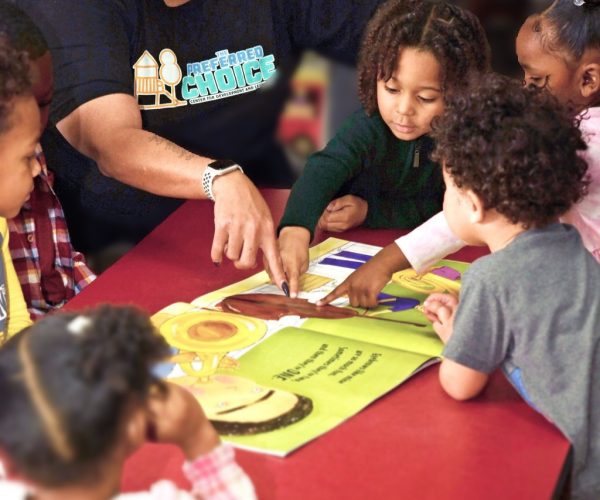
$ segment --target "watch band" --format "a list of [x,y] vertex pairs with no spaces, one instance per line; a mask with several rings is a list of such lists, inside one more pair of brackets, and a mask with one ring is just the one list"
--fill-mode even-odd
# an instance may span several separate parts
[[208,199],[215,201],[215,199],[212,187],[215,177],[221,176],[238,170],[243,173],[242,167],[230,160],[217,160],[208,164],[202,176],[202,188]]

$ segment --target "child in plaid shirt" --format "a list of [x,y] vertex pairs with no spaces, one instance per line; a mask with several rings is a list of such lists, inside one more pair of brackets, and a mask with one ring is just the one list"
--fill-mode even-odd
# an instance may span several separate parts
[[[54,309],[59,308],[94,279],[96,275],[87,267],[83,255],[73,249],[62,207],[53,189],[53,174],[47,169],[42,147],[38,145],[37,158],[41,172],[34,181],[34,188],[29,199],[23,206],[18,215],[7,221],[10,234],[9,246],[12,259],[30,314],[34,320]],[[53,89],[52,62],[46,41],[40,31],[26,14],[18,8],[4,0],[0,0],[0,31],[17,50],[25,52],[29,56],[33,80],[32,91],[40,109],[42,129],[46,128]]]
[[[251,481],[235,461],[233,448],[221,443],[215,430],[190,392],[179,386],[157,380],[152,373],[152,366],[170,354],[169,348],[146,315],[133,308],[107,305],[81,314],[53,314],[42,319],[12,338],[0,351],[0,447],[7,457],[6,464],[11,476],[24,481],[0,479],[0,496],[3,500],[59,498],[65,500],[86,498],[161,499],[254,500],[256,496]],[[186,459],[182,469],[192,486],[190,491],[179,490],[171,481],[163,480],[153,484],[150,491],[118,494],[124,460],[147,440],[174,444],[180,448]]]

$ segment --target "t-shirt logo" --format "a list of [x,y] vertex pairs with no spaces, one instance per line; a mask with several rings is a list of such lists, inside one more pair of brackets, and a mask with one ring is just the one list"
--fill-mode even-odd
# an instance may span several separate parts
[[[172,50],[167,48],[162,50],[159,55],[160,66],[154,57],[146,50],[133,66],[134,72],[134,94],[138,101],[140,109],[152,109],[167,108],[187,105],[187,101],[178,99],[176,95],[176,86],[181,82],[182,76],[182,72],[180,67],[177,63],[177,58],[175,54]],[[154,103],[142,103],[139,96],[154,96]]]
[[[265,55],[263,47],[259,45],[235,52],[224,50],[215,51],[215,56],[205,60],[187,63],[185,77],[177,61],[177,57],[171,49],[163,49],[159,56],[160,65],[149,51],[145,50],[133,66],[134,72],[134,94],[141,109],[146,110],[183,106],[217,100],[257,90],[276,74],[275,57],[271,54]],[[180,84],[180,98],[177,97],[177,88]]]

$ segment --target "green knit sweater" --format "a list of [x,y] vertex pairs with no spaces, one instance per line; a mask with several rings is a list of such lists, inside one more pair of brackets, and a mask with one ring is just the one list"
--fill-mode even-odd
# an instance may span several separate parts
[[368,202],[368,211],[365,226],[375,228],[413,228],[441,210],[444,189],[440,167],[428,159],[434,143],[427,135],[410,142],[396,138],[378,113],[370,117],[361,109],[346,120],[336,135],[325,148],[310,157],[301,176],[293,186],[279,229],[288,226],[300,226],[308,229],[312,236],[319,219],[330,200],[348,194],[359,196]]

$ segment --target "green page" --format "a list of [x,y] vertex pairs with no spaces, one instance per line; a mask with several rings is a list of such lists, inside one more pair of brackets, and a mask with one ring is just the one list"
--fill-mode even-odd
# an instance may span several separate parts
[[153,316],[153,320],[174,350],[174,356],[160,369],[166,378],[187,388],[194,394],[225,441],[244,448],[282,456],[338,425],[430,363],[439,360],[443,345],[419,308],[430,292],[458,292],[461,274],[468,264],[452,261],[441,261],[426,276],[418,276],[411,270],[397,273],[383,291],[377,309],[353,309],[343,300],[339,301],[342,308],[316,308],[311,304],[342,282],[356,267],[376,253],[380,248],[332,238],[311,250],[311,264],[303,282],[302,300],[287,299],[269,281],[264,272],[186,303],[172,304]]

